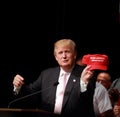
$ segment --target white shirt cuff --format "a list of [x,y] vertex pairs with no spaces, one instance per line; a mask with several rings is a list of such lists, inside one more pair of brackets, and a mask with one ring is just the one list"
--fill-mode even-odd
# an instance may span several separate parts
[[83,82],[85,81],[80,80],[81,92],[85,92],[87,89],[87,83]]

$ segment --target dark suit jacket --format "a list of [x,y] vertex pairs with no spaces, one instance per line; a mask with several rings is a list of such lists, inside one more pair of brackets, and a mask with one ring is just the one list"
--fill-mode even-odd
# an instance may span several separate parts
[[[63,103],[62,112],[61,116],[77,116],[79,115],[80,117],[84,116],[85,117],[94,117],[93,105],[93,101],[94,85],[95,83],[91,80],[88,86],[88,90],[85,92],[80,92],[80,76],[82,71],[84,67],[80,67],[79,65],[75,65],[75,66],[71,74],[66,87]],[[29,91],[30,93],[37,92],[39,89],[40,91],[39,93],[34,95],[35,96],[31,96],[32,98],[34,97],[34,101],[36,101],[36,104],[35,102],[30,102],[28,103],[32,103],[38,108],[52,112],[54,111],[55,97],[56,93],[57,83],[59,77],[60,69],[59,67],[54,67],[56,68],[50,68],[46,70],[42,71],[38,79],[33,83],[28,86],[23,86],[20,93],[23,94],[23,92],[25,93]],[[31,100],[33,101],[33,99]]]

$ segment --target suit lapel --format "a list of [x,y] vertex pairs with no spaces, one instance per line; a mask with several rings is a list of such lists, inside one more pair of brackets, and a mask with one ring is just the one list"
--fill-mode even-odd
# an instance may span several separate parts
[[[58,82],[59,74],[60,73],[60,68],[59,67],[55,68],[56,70],[54,70],[51,72],[51,76],[50,77],[51,77],[51,81],[50,82],[53,82],[53,84],[55,84],[54,87],[51,89],[51,92],[50,92],[50,97],[52,97],[52,100],[53,102],[52,102],[54,104],[55,103],[56,89],[57,88],[57,82]],[[60,85],[58,84],[58,85]],[[56,84],[55,83],[56,83]]]
[[66,86],[65,94],[63,102],[63,109],[68,100],[72,92],[73,89],[74,91],[74,92],[78,93],[79,96],[80,90],[80,75],[83,69],[84,68],[79,67],[81,66],[76,65],[73,70],[68,81],[68,82]]

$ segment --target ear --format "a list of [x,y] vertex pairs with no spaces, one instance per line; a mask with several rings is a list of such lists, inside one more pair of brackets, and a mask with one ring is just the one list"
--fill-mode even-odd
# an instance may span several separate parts
[[54,53],[55,60],[58,61],[56,54]]
[[77,56],[77,52],[75,52],[74,54],[74,58],[75,60]]

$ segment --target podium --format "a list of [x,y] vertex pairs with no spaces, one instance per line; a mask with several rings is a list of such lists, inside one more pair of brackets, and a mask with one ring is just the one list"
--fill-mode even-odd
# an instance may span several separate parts
[[18,109],[14,108],[0,108],[0,117],[25,117],[23,116],[30,117],[57,117],[57,115],[53,114],[53,113],[38,109],[20,109],[16,108]]

